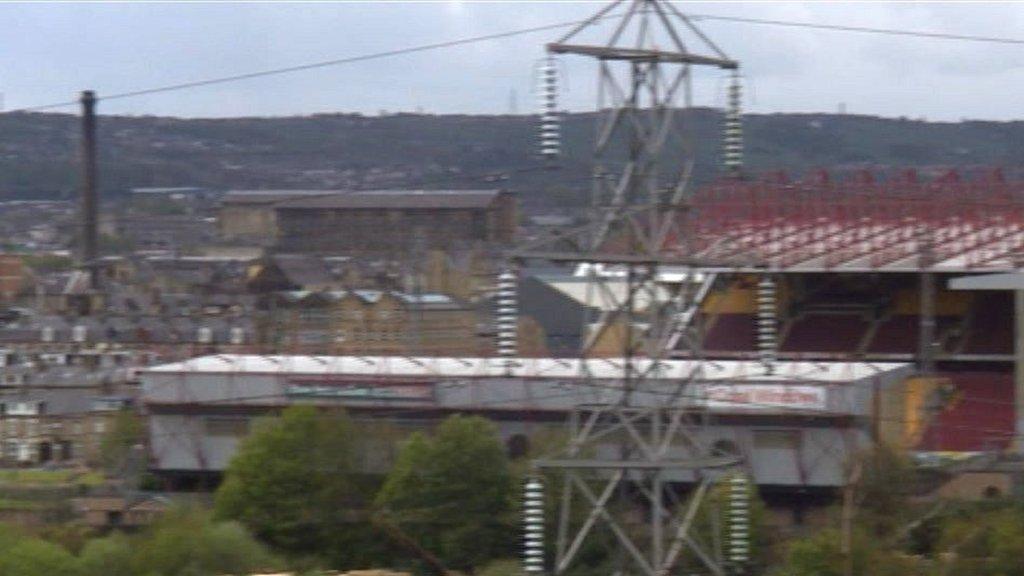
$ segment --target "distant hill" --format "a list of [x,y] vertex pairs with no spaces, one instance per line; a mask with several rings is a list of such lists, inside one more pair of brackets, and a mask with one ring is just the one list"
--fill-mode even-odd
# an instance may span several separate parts
[[[595,114],[571,114],[564,121],[566,155],[559,170],[541,170],[535,156],[537,131],[534,117],[401,114],[376,117],[348,114],[333,114],[298,117],[211,119],[183,119],[152,117],[100,117],[101,185],[108,197],[135,186],[204,186],[218,189],[259,188],[505,187],[520,191],[525,202],[537,210],[581,201],[589,188],[591,144],[595,131]],[[804,171],[820,167],[924,167],[998,165],[1014,170],[1024,163],[1024,122],[979,122],[940,123],[862,116],[819,114],[747,115],[745,123],[748,168],[756,172],[775,170]],[[67,197],[75,189],[78,120],[63,114],[17,114],[0,115],[0,198]],[[720,145],[720,113],[709,109],[696,109],[682,117],[691,126],[697,158],[695,179],[700,183],[716,177]],[[677,136],[669,140],[666,157],[682,159],[682,141]]]

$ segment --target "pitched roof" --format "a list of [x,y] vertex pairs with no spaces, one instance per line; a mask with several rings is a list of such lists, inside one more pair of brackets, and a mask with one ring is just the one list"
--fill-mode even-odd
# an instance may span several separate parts
[[329,271],[326,264],[321,258],[305,255],[272,255],[269,260],[276,266],[292,285],[299,287],[313,287],[330,285],[334,280]]

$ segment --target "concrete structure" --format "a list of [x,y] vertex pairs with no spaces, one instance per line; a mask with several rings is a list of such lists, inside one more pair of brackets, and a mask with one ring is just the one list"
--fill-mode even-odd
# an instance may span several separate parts
[[[478,413],[493,418],[509,445],[522,446],[533,434],[551,426],[560,427],[578,404],[615,403],[623,393],[618,379],[624,367],[621,359],[588,360],[586,368],[595,376],[584,380],[580,360],[521,358],[510,371],[504,359],[329,356],[255,356],[217,355],[154,367],[140,371],[144,405],[149,413],[153,471],[171,478],[215,475],[224,469],[254,419],[299,402],[326,407],[343,406],[358,419],[385,419],[405,431],[427,428],[448,413]],[[871,440],[870,422],[875,394],[905,376],[904,364],[779,362],[770,375],[759,362],[726,361],[706,363],[704,376],[679,402],[710,413],[710,425],[703,429],[707,444],[719,451],[743,454],[759,484],[781,489],[840,487],[845,459]],[[663,363],[661,384],[632,394],[635,406],[660,406],[697,364],[683,359]],[[690,472],[680,472],[671,480],[688,483]],[[619,444],[611,440],[601,450],[616,451]],[[635,369],[646,368],[645,361],[637,359]]]

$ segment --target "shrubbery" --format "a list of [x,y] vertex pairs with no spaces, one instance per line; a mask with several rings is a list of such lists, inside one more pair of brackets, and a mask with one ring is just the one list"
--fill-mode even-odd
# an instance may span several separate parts
[[282,567],[282,563],[248,533],[239,523],[213,521],[209,514],[198,510],[182,509],[173,511],[157,524],[136,535],[114,534],[87,541],[77,555],[61,545],[38,536],[29,535],[13,527],[0,526],[0,576],[216,576],[250,574]]

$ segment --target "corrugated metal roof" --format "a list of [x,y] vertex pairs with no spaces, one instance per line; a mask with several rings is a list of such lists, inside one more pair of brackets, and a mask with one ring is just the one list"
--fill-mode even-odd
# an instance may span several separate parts
[[[623,359],[576,359],[520,358],[510,370],[507,365],[508,359],[469,357],[336,356],[282,355],[237,355],[223,354],[200,357],[144,369],[140,373],[266,373],[288,375],[346,375],[422,377],[429,376],[498,378],[502,377],[578,379],[584,377],[584,369],[595,377],[613,379],[621,377],[625,365]],[[661,362],[661,379],[672,380],[687,378],[698,367],[702,367],[704,381],[727,380],[842,382],[856,380],[907,367],[906,363],[832,362],[777,362],[770,374],[760,361],[717,361],[700,363],[689,360],[669,360]],[[651,368],[651,360],[637,359],[632,361],[636,371],[645,372]]]

